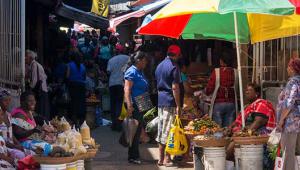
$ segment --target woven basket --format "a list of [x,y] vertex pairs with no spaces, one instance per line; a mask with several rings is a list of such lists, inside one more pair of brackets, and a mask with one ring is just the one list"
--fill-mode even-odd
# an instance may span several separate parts
[[242,145],[257,145],[266,144],[268,142],[269,136],[253,136],[251,137],[232,137],[233,141],[237,144]]
[[199,135],[203,135],[202,134],[198,133],[192,133],[194,134],[189,133],[185,133],[186,137],[191,140],[193,140],[194,137]]
[[215,139],[199,140],[193,140],[193,141],[196,146],[205,147],[222,147],[226,146],[230,143],[230,139],[228,138],[224,138],[220,139]]
[[78,160],[84,160],[86,157],[86,153],[82,154],[80,154],[75,156],[75,159]]
[[35,155],[34,157],[33,155],[34,160],[40,164],[63,164],[70,163],[76,161],[77,161],[76,157],[72,156],[74,157],[51,157],[39,156]]
[[97,153],[98,149],[88,149],[86,154],[85,155],[85,159],[90,159],[95,157]]

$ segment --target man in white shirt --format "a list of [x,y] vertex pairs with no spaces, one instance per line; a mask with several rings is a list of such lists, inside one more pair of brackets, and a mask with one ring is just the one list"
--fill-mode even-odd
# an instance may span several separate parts
[[50,111],[48,97],[47,74],[46,76],[44,69],[42,65],[36,61],[37,55],[36,53],[30,50],[26,50],[25,61],[28,68],[28,71],[26,76],[29,84],[30,89],[34,92],[35,92],[35,95],[37,103],[37,107],[36,109],[37,113],[47,119],[51,118],[50,117]]
[[122,108],[124,92],[124,81],[123,76],[124,78],[124,72],[128,62],[129,58],[129,56],[124,54],[125,50],[123,46],[117,43],[116,47],[116,51],[117,55],[112,58],[108,61],[107,71],[109,75],[109,83],[111,106],[111,110],[112,126],[112,130],[116,131],[120,131],[121,129],[121,123],[118,119],[120,115]]

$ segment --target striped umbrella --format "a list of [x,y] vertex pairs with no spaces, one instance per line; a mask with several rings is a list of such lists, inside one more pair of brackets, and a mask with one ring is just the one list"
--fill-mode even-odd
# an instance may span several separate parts
[[240,59],[240,43],[249,43],[251,38],[252,43],[264,41],[281,37],[296,35],[300,26],[300,16],[294,15],[293,14],[300,11],[296,8],[300,6],[299,0],[174,0],[162,9],[152,17],[147,16],[141,27],[137,30],[139,34],[152,35],[160,35],[178,39],[180,36],[184,39],[218,39],[228,41],[236,42],[237,50],[238,69],[239,79],[242,117],[243,123],[243,128],[245,125],[243,95],[242,79]]
[[[277,16],[280,15],[289,15],[293,14],[296,8],[296,5],[300,6],[299,0],[218,0],[174,0],[167,5],[152,17],[151,16],[147,16],[142,25],[138,30],[138,34],[151,35],[160,35],[173,38],[194,39],[218,39],[228,41],[235,41],[234,19],[234,12],[236,12],[239,31],[239,43],[247,43],[251,41],[252,43],[294,35],[298,33],[298,28],[297,24],[300,20],[298,16],[294,15],[290,16]],[[275,26],[277,30],[273,34],[266,37],[262,36],[270,30],[275,31]],[[271,14],[274,16],[264,15],[260,14]],[[270,20],[275,22],[265,22]]]

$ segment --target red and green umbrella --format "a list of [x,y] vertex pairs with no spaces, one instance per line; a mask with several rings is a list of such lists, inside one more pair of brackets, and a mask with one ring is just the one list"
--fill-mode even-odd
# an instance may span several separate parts
[[[243,126],[245,126],[245,122],[243,105],[243,97],[240,58],[240,50],[239,43],[249,43],[251,38],[252,43],[298,34],[298,23],[300,23],[300,17],[296,15],[293,15],[300,5],[299,0],[174,0],[162,9],[152,17],[147,16],[142,25],[138,30],[138,34],[155,35],[160,35],[178,39],[180,36],[184,39],[217,39],[236,42],[237,55],[240,91]],[[280,16],[282,15],[292,15],[290,16]],[[256,24],[259,20],[260,24]]]
[[[255,39],[251,37],[252,30],[257,30],[257,27],[252,28],[251,25],[256,26],[254,22],[259,18],[261,22],[262,20],[261,16],[253,15],[249,13],[280,15],[290,15],[294,13],[297,4],[300,0],[223,0],[174,0],[167,5],[152,17],[148,16],[142,26],[138,30],[138,34],[151,35],[160,35],[173,38],[177,38],[181,37],[184,39],[217,39],[229,41],[235,41],[234,19],[233,12],[236,12],[239,31],[239,43],[249,43],[251,38],[253,43],[290,35],[296,34],[295,31],[289,32],[289,35],[274,35],[274,37],[258,37],[254,35]],[[288,29],[291,26],[282,26],[280,27]],[[275,19],[280,21],[281,18],[274,16]],[[297,20],[296,15],[292,20]],[[286,32],[284,29],[280,32]]]

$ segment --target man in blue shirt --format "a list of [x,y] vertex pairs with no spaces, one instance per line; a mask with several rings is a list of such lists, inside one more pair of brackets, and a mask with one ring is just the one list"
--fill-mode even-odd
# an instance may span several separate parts
[[84,60],[85,61],[94,59],[93,58],[93,48],[90,43],[91,41],[91,36],[89,35],[85,35],[84,42],[83,44],[79,44],[78,47],[79,51],[83,54]]
[[159,119],[157,141],[159,144],[159,152],[160,156],[159,158],[158,165],[172,166],[170,155],[165,152],[165,148],[169,132],[174,119],[176,114],[180,114],[181,110],[180,105],[181,107],[180,98],[180,90],[179,86],[180,82],[180,71],[178,66],[176,62],[181,56],[181,52],[180,48],[176,45],[171,45],[168,49],[167,56],[158,66],[156,70],[155,75],[157,81],[158,99],[158,115]]

